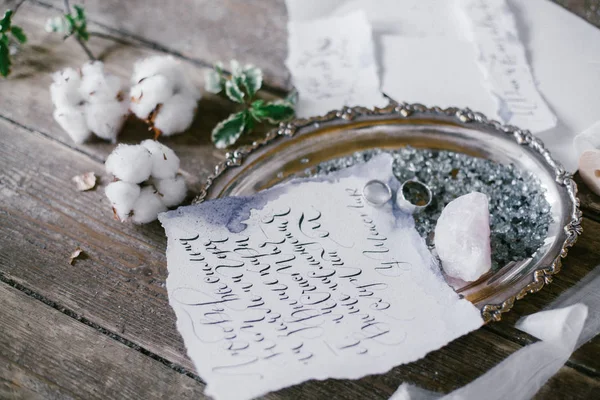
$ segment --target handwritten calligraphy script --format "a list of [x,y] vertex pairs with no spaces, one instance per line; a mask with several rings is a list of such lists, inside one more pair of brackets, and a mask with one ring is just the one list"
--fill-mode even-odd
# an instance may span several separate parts
[[525,49],[519,38],[517,26],[514,16],[505,0],[460,0],[458,3],[466,19],[467,33],[474,40],[479,52],[478,61],[487,81],[489,89],[498,101],[498,115],[507,123],[525,128],[535,132],[540,132],[554,127],[557,121],[556,117],[552,112],[537,89],[533,75],[528,63]]
[[479,312],[470,302],[461,299],[445,282],[424,243],[414,228],[412,217],[393,209],[391,202],[379,209],[366,204],[361,194],[364,184],[375,177],[391,181],[391,158],[385,155],[322,181],[298,181],[286,184],[250,197],[220,199],[162,214],[160,219],[168,235],[168,290],[170,302],[177,315],[177,325],[199,374],[207,383],[207,394],[219,399],[247,399],[310,379],[344,378],[356,379],[368,374],[384,373],[394,366],[416,360],[483,324]]

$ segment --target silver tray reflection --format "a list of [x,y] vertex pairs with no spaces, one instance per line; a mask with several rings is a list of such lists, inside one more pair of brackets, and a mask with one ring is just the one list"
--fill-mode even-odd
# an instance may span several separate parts
[[495,272],[490,272],[477,281],[457,288],[457,292],[480,308],[485,321],[499,320],[502,313],[509,311],[516,300],[539,290],[552,280],[552,276],[560,271],[562,259],[581,233],[581,216],[576,185],[569,174],[553,159],[540,140],[525,131],[489,120],[483,115],[466,109],[427,107],[417,104],[391,104],[385,108],[372,110],[358,107],[333,111],[324,116],[291,121],[270,132],[261,140],[228,153],[226,159],[215,167],[215,171],[207,180],[195,203],[219,197],[251,194],[296,176],[303,176],[305,171],[325,161],[349,155],[357,151],[375,148],[394,149],[409,145],[416,148],[442,149],[456,151],[506,164],[511,163],[536,175],[545,189],[553,220],[543,245],[529,258],[508,264]]

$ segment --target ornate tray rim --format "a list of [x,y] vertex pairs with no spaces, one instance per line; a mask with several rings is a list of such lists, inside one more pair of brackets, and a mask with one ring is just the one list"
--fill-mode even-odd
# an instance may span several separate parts
[[500,321],[503,314],[511,310],[516,300],[520,300],[528,294],[537,292],[552,281],[554,275],[560,272],[563,258],[567,257],[568,249],[574,245],[578,237],[582,232],[581,222],[582,217],[577,196],[577,186],[573,179],[571,174],[566,171],[560,163],[554,160],[540,139],[534,136],[530,132],[511,125],[505,125],[497,121],[489,119],[483,114],[466,108],[449,107],[444,109],[439,107],[430,107],[420,104],[397,103],[392,101],[389,105],[383,108],[345,107],[340,110],[333,110],[324,115],[309,118],[297,119],[282,123],[276,128],[266,133],[265,137],[255,141],[251,144],[240,147],[231,152],[226,153],[226,158],[214,167],[214,172],[208,176],[199,193],[192,203],[197,204],[206,200],[213,182],[227,170],[241,165],[247,156],[259,148],[268,144],[282,136],[292,137],[300,129],[316,123],[331,123],[351,121],[361,116],[388,116],[409,119],[416,114],[428,114],[434,116],[450,118],[461,124],[478,123],[490,129],[512,136],[518,144],[527,146],[541,155],[553,172],[556,183],[565,187],[572,205],[569,222],[563,228],[566,236],[560,252],[549,266],[542,266],[532,272],[532,281],[520,289],[517,294],[509,297],[500,304],[486,304],[481,309],[482,316],[485,322]]

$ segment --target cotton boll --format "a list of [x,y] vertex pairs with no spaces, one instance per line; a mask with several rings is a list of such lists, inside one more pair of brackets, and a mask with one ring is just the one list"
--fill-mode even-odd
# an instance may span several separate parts
[[103,62],[99,61],[92,61],[85,63],[81,68],[81,74],[85,76],[86,75],[90,76],[95,75],[100,75],[100,76],[104,75],[104,66]]
[[134,205],[132,219],[134,223],[141,224],[152,222],[156,219],[158,214],[167,210],[167,206],[162,202],[161,197],[157,192],[155,188],[151,186],[148,186],[141,189],[140,195]]
[[96,61],[82,65],[82,76],[80,88],[80,93],[84,100],[90,102],[104,102],[116,100],[118,95],[122,88],[120,78],[114,75],[104,73],[104,65],[101,61]]
[[98,102],[117,101],[118,95],[122,88],[120,79],[116,76],[112,75],[104,76],[84,76],[82,79],[82,84],[80,88],[80,92],[85,101],[90,102]]
[[154,180],[154,185],[162,197],[161,198],[163,203],[168,207],[173,207],[180,204],[185,198],[187,193],[187,189],[185,181],[182,176],[176,176],[178,177],[168,179]]
[[188,77],[180,62],[171,56],[153,56],[137,62],[134,67],[134,72],[132,78],[133,86],[151,77],[162,76],[166,78],[172,85],[174,93],[183,93],[199,101],[201,95],[199,90]]
[[81,83],[81,77],[79,72],[71,68],[66,69],[53,74],[53,82],[50,86],[51,99],[56,108],[72,107],[80,104],[83,100],[83,99],[79,92],[79,88]]
[[173,94],[173,84],[165,77],[161,75],[157,75],[145,79],[131,89],[130,93],[131,99],[130,110],[139,118],[144,119],[148,118],[149,114],[155,109],[158,104],[161,104],[168,100]]
[[86,123],[90,130],[99,137],[106,140],[109,140],[114,143],[127,118],[128,110],[128,105],[124,102],[112,101],[105,103],[90,103],[85,106]]
[[73,107],[64,107],[56,109],[53,114],[54,119],[58,122],[62,129],[67,132],[73,141],[77,143],[82,143],[91,136],[91,132],[87,125],[83,106],[75,106]]
[[136,62],[134,66],[134,71],[132,77],[132,84],[134,85],[138,84],[142,80],[151,77],[159,75],[165,76],[170,82],[178,82],[179,76],[181,73],[181,66],[175,58],[171,56],[152,56],[154,57],[149,57]]
[[154,127],[160,131],[163,136],[168,136],[185,131],[190,127],[193,121],[197,106],[197,101],[192,97],[181,94],[176,94],[163,104],[154,120]]
[[119,179],[127,182],[136,183],[141,183],[149,178],[152,168],[152,157],[149,151],[144,147],[140,145],[133,145],[119,144],[107,158],[105,163],[106,171],[112,174]]
[[135,203],[140,196],[141,188],[136,184],[120,181],[110,183],[106,188],[105,192],[119,220],[123,222],[127,220],[131,211],[132,211]]
[[180,165],[180,160],[173,150],[155,140],[147,139],[140,144],[145,147],[152,155],[152,169],[151,176],[157,179],[163,179],[172,178],[176,175]]

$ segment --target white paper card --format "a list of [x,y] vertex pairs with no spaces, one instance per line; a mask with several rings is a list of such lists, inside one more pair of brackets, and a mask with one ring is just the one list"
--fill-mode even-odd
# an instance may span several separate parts
[[530,68],[527,59],[525,49],[519,39],[519,34],[514,17],[505,0],[460,0],[459,5],[465,17],[467,31],[477,47],[479,54],[478,60],[482,69],[490,91],[495,96],[498,103],[498,115],[506,123],[528,129],[534,132],[540,132],[556,126],[556,118],[538,91]]
[[356,12],[346,16],[303,22],[289,21],[288,26],[288,57],[285,63],[291,73],[294,85],[300,94],[295,114],[300,117],[307,117],[325,114],[329,111],[347,106],[384,107],[388,102],[379,90],[379,81],[373,48],[371,28],[363,12]]
[[342,16],[360,10],[364,11],[375,33],[388,34],[397,34],[414,37],[427,37],[431,36],[448,37],[462,37],[462,32],[451,16],[454,10],[452,1],[426,0],[321,0],[286,0],[289,20],[300,21],[319,19],[329,16]]
[[284,185],[251,197],[225,198],[161,214],[160,218],[168,237],[168,271],[167,287],[170,303],[177,316],[177,325],[199,374],[207,383],[206,393],[218,399],[247,399],[311,379],[341,378],[356,379],[369,374],[383,373],[397,365],[414,361],[454,339],[481,326],[483,321],[477,308],[457,295],[444,281],[423,240],[415,230],[412,217],[393,208],[391,202],[378,209],[365,204],[361,192],[365,183],[374,178],[397,183],[392,174],[392,158],[385,155],[331,177],[332,181],[306,181]]
[[420,103],[430,106],[471,108],[476,111],[482,112],[491,118],[498,118],[496,113],[497,107],[494,99],[486,88],[483,75],[477,63],[475,50],[469,42],[453,39],[437,38],[416,38],[393,35],[383,35],[381,39],[383,73],[382,82],[382,91],[398,102]]

